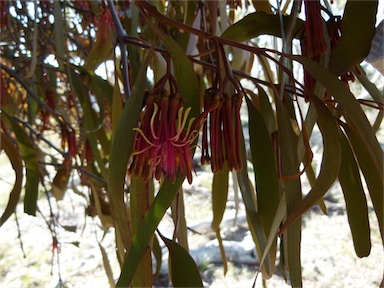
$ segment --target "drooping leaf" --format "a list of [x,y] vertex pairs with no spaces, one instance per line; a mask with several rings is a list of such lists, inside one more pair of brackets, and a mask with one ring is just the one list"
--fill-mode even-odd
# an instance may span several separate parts
[[323,159],[321,165],[320,172],[315,183],[310,191],[302,201],[296,205],[296,207],[290,212],[286,221],[281,229],[283,231],[299,217],[308,210],[315,204],[322,199],[322,198],[335,181],[338,175],[341,161],[341,150],[339,142],[339,129],[331,113],[317,96],[311,95],[310,97],[312,102],[315,106],[317,112],[318,118],[317,122],[320,130],[323,136]]
[[55,1],[54,4],[54,20],[55,24],[54,26],[55,40],[55,44],[56,54],[58,59],[57,60],[60,65],[60,67],[64,60],[65,62],[65,47],[68,47],[65,43],[64,37],[65,33],[64,34],[65,29],[64,22],[65,21],[61,8],[61,1]]
[[199,271],[193,259],[183,247],[178,243],[166,238],[159,233],[159,235],[162,239],[166,245],[169,251],[169,256],[171,277],[172,283],[174,287],[203,287],[203,286]]
[[375,26],[378,4],[378,0],[373,0],[371,1],[347,1],[344,12],[342,23],[341,32],[342,34],[336,46],[331,53],[329,67],[337,76],[351,69],[355,65],[361,63],[368,54],[371,46],[371,42],[376,31]]
[[24,212],[30,215],[36,216],[39,182],[39,178],[38,161],[37,152],[34,146],[29,137],[25,131],[14,118],[8,117],[11,124],[16,137],[21,156],[25,166],[26,172],[25,194],[24,199]]
[[105,229],[107,229],[114,226],[114,220],[111,215],[106,214],[105,211],[107,209],[103,209],[103,206],[107,204],[103,201],[101,193],[100,188],[95,185],[91,182],[91,189],[93,197],[95,204],[96,211],[102,225]]
[[23,175],[23,166],[21,158],[19,153],[15,146],[5,134],[1,131],[0,140],[0,147],[1,145],[0,151],[4,150],[7,155],[9,159],[13,169],[15,172],[15,181],[12,190],[9,195],[9,199],[5,209],[0,219],[0,228],[15,211],[17,205],[19,201],[22,189]]
[[160,246],[159,241],[156,235],[156,233],[153,238],[153,240],[152,251],[156,261],[156,267],[154,275],[155,278],[159,276],[161,268],[162,262],[162,250]]
[[266,228],[266,233],[269,233],[270,225],[272,223],[279,201],[279,194],[277,170],[270,137],[263,119],[261,115],[248,98],[246,97],[249,116],[249,126],[250,142],[252,161],[254,167],[257,198],[258,204],[258,213],[264,223],[265,220]]
[[225,276],[228,270],[228,266],[227,261],[225,250],[223,243],[222,237],[221,236],[220,227],[218,227],[216,231],[216,237],[218,241],[219,245],[220,252],[223,264],[224,276]]
[[335,77],[331,72],[321,65],[306,57],[298,55],[292,55],[290,56],[286,56],[303,64],[306,70],[330,92],[340,104],[343,108],[347,122],[353,128],[360,134],[370,151],[374,165],[378,168],[382,176],[383,174],[383,160],[382,162],[383,153],[382,149],[368,120],[362,109],[352,93],[346,88],[344,84]]
[[[363,174],[367,184],[368,189],[376,215],[378,220],[382,240],[384,243],[384,209],[383,205],[384,201],[384,176],[382,171],[382,166],[377,166],[375,156],[373,155],[367,140],[359,133],[354,129],[348,125],[342,124],[350,143],[357,160],[359,166]],[[382,159],[383,161],[383,156],[380,157],[382,163]]]
[[156,25],[151,22],[148,22],[156,34],[164,44],[171,57],[173,61],[174,74],[178,84],[180,92],[180,94],[185,101],[185,107],[191,107],[191,111],[189,117],[197,117],[200,113],[200,96],[199,89],[198,80],[194,71],[193,66],[182,47],[169,35],[162,32]]
[[[241,132],[241,152],[243,164],[242,163],[243,169],[237,172],[237,177],[239,186],[243,200],[246,210],[247,219],[249,227],[251,234],[256,246],[257,252],[260,258],[264,250],[265,252],[266,242],[266,236],[265,232],[263,228],[262,222],[257,212],[257,208],[256,195],[249,178],[247,168],[247,161],[245,148],[244,141],[244,136]],[[270,270],[271,265],[269,262],[270,257],[268,256],[266,259],[265,264],[262,268],[264,278],[270,278],[273,272]]]
[[[110,149],[110,142],[107,137],[104,128],[101,124],[102,124],[102,120],[97,115],[92,105],[92,101],[85,85],[81,80],[80,75],[73,69],[71,69],[71,75],[73,86],[78,97],[80,103],[83,110],[84,116],[84,126],[86,130],[86,135],[92,150],[92,154],[99,167],[101,173],[105,178],[107,175],[106,162],[104,157],[102,157],[101,150],[103,150],[106,154]],[[100,149],[99,142],[103,149]]]
[[[141,224],[142,224],[143,218],[148,208],[150,202],[149,199],[149,190],[148,183],[145,183],[141,177],[135,177],[131,174],[130,197],[130,213],[131,231],[132,235],[136,234]],[[138,265],[137,270],[133,279],[132,284],[133,287],[153,287],[152,270],[152,262],[150,245],[147,245],[147,248],[145,252]]]
[[[220,37],[229,39],[233,41],[242,42],[255,38],[261,35],[270,35],[278,37],[281,37],[281,30],[280,19],[278,15],[274,15],[263,12],[255,12],[249,14],[239,21],[232,25],[226,30],[224,32]],[[296,21],[293,35],[298,37],[298,32],[303,28],[304,22],[300,19],[296,19]],[[286,26],[289,20],[289,16],[283,16],[283,21]]]
[[142,223],[133,239],[129,250],[126,256],[116,287],[128,287],[132,281],[139,263],[144,254],[153,235],[166,211],[170,206],[176,195],[184,179],[183,177],[179,176],[173,184],[167,180],[163,182],[159,191],[146,213]]
[[146,76],[147,67],[153,52],[152,48],[142,65],[133,87],[131,96],[128,100],[124,108],[113,140],[110,157],[110,161],[108,173],[108,194],[111,205],[113,217],[119,230],[124,243],[125,249],[129,246],[127,241],[131,238],[128,221],[126,214],[126,208],[124,202],[124,193],[125,177],[127,170],[128,161],[133,149],[135,134],[133,129],[136,128],[139,122],[139,117],[144,96]]
[[271,14],[272,12],[271,5],[268,0],[252,0],[253,5],[257,12],[258,11],[262,11],[268,14]]
[[[249,129],[252,163],[254,168],[257,198],[258,208],[258,213],[263,224],[266,235],[269,235],[272,223],[276,213],[280,197],[279,195],[278,178],[276,165],[269,133],[262,116],[250,100],[246,97],[249,117]],[[277,238],[275,236],[275,240],[271,247],[270,256],[271,271],[273,271],[275,262]]]
[[[261,258],[260,259],[260,264],[261,266],[264,262],[268,254],[268,252],[274,244],[275,242],[276,236],[280,227],[281,223],[283,219],[286,214],[287,205],[286,204],[285,193],[283,193],[279,201],[279,202],[271,227],[269,234],[267,238],[265,250],[264,250]],[[260,267],[256,275],[254,283],[256,282],[258,274],[260,271]],[[279,261],[283,261],[282,257]]]
[[367,203],[363,187],[361,181],[359,169],[352,150],[344,134],[340,132],[340,142],[342,149],[342,159],[339,174],[339,179],[345,199],[348,219],[352,235],[356,255],[361,258],[369,255],[371,249],[370,232]]
[[178,243],[187,251],[189,251],[188,236],[188,231],[186,221],[185,212],[184,197],[184,193],[182,187],[180,187],[179,191],[176,196],[170,208],[171,208],[171,212],[173,221],[175,226],[174,234],[172,239],[177,239]]
[[118,125],[119,122],[121,117],[123,108],[121,94],[119,85],[117,76],[115,79],[115,83],[113,92],[112,109],[112,140],[113,138],[113,137],[116,133]]
[[90,88],[96,97],[100,107],[103,103],[106,99],[109,105],[112,105],[112,100],[114,88],[109,81],[106,80],[97,75],[92,71],[90,71],[87,76],[89,76],[87,86],[88,84]]
[[211,225],[212,230],[215,231],[219,228],[221,222],[225,211],[227,201],[228,193],[228,184],[229,172],[226,164],[224,169],[221,173],[216,173],[213,175],[212,188],[212,209],[213,217]]
[[[292,122],[287,108],[280,99],[276,99],[277,118],[279,138],[279,147],[281,160],[281,169],[283,176],[291,176],[299,174],[299,161],[297,155],[298,138],[293,129]],[[290,278],[292,287],[302,287],[301,260],[301,221],[300,219],[289,228],[283,236],[282,247],[283,251],[280,249],[280,255],[284,255],[285,260],[282,264],[285,270],[289,271]],[[291,179],[287,181],[282,181],[283,192],[286,199],[287,213],[290,213],[301,200],[302,199],[301,190],[301,184],[299,179],[297,176],[296,179]],[[286,262],[288,266],[285,265]]]
[[104,247],[102,246],[100,242],[99,243],[98,242],[99,246],[100,251],[101,251],[104,268],[109,282],[110,287],[114,287],[115,285],[112,268],[109,261],[107,252],[106,252]]
[[106,23],[99,23],[98,27],[95,43],[94,42],[90,52],[85,62],[83,67],[85,70],[92,71],[96,69],[100,64],[107,60],[111,58],[113,49],[113,45],[112,41],[114,36],[112,32],[112,27]]
[[68,180],[69,180],[70,170],[68,167],[63,166],[58,168],[55,176],[53,180],[52,181],[52,194],[57,201],[62,200],[64,197],[66,191]]

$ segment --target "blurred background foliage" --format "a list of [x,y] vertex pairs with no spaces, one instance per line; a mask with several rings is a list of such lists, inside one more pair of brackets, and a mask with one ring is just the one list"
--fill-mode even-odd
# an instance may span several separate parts
[[[0,220],[3,226],[21,201],[26,214],[35,216],[37,212],[46,217],[55,250],[61,244],[56,230],[63,228],[57,220],[53,203],[64,199],[69,189],[86,200],[86,216],[99,218],[101,230],[114,229],[117,257],[121,270],[120,278],[114,280],[105,251],[99,244],[111,286],[151,286],[161,264],[161,244],[169,250],[169,269],[173,287],[202,286],[199,270],[189,254],[182,185],[185,179],[192,184],[197,166],[210,166],[213,174],[212,189],[212,229],[221,243],[220,226],[226,206],[230,176],[239,190],[246,209],[248,224],[260,262],[259,276],[269,280],[279,262],[281,273],[292,287],[302,286],[300,252],[302,215],[316,204],[326,213],[323,197],[335,181],[339,181],[343,191],[349,223],[357,257],[367,257],[370,253],[371,245],[367,198],[372,202],[383,240],[383,153],[376,133],[380,130],[383,116],[383,76],[363,61],[377,45],[378,1],[289,1],[61,1],[37,0],[33,1],[1,1],[1,151],[8,157],[15,174]],[[173,236],[169,240],[157,228],[168,208],[175,226]],[[320,129],[323,152],[321,159],[314,159],[310,141],[312,132]],[[309,180],[311,190],[303,192],[303,177]],[[40,211],[39,203],[47,200],[49,211]],[[369,60],[380,68],[377,55],[370,54]],[[226,271],[225,249],[221,246],[222,260]]]

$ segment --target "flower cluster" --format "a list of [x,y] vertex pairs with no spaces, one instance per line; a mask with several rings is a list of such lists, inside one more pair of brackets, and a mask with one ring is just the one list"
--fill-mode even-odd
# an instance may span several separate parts
[[193,167],[192,156],[192,147],[198,135],[203,117],[199,117],[195,122],[194,118],[188,119],[191,108],[184,109],[183,100],[178,93],[169,93],[167,90],[163,89],[158,92],[146,92],[146,102],[140,128],[136,128],[137,134],[134,146],[133,161],[130,168],[132,174],[136,177],[141,176],[145,181],[154,176],[158,181],[163,177],[174,182],[178,174],[186,176],[190,184],[192,181],[192,171]]
[[[321,15],[321,5],[319,0],[304,0],[306,19],[305,24],[304,39],[300,42],[303,55],[305,55],[313,59],[314,61],[319,62],[320,56],[326,53],[328,48],[325,38],[324,23],[323,19]],[[313,91],[315,86],[316,81],[315,80],[310,73],[304,70],[304,81],[305,85],[309,90]]]
[[[225,161],[226,161],[229,170],[241,170],[242,166],[240,144],[241,127],[240,116],[240,111],[242,99],[242,94],[229,95],[225,93],[221,93],[216,89],[209,89],[205,91],[204,102],[204,112],[208,114],[209,121],[205,121],[203,124],[202,147],[201,164],[210,163],[213,174],[223,170]],[[208,124],[209,126],[209,141],[208,141]]]

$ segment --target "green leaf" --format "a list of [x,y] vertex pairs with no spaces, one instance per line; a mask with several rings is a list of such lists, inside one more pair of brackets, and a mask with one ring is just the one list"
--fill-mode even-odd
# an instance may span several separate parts
[[157,228],[166,211],[170,206],[176,195],[184,179],[183,177],[179,176],[173,184],[167,180],[163,182],[159,191],[145,215],[142,223],[134,237],[130,248],[126,256],[121,272],[121,274],[117,283],[116,287],[128,287],[132,281],[139,263],[145,252],[152,237],[154,232]]
[[197,117],[200,113],[200,97],[198,81],[196,74],[194,72],[193,66],[182,47],[169,35],[162,32],[156,25],[151,22],[148,22],[157,35],[161,40],[165,46],[171,57],[173,61],[174,74],[178,84],[181,95],[185,101],[185,107],[191,107],[191,111],[189,117]]
[[[284,176],[289,176],[298,175],[299,171],[299,162],[297,152],[298,138],[293,129],[292,123],[289,112],[287,108],[280,99],[276,98],[277,117],[279,137],[279,147],[281,156],[281,169]],[[292,287],[302,287],[301,262],[301,246],[301,221],[298,221],[290,227],[283,236],[283,245],[284,253],[281,249],[280,255],[284,255],[288,267],[284,266],[289,272]],[[294,208],[302,199],[301,190],[301,184],[298,176],[295,180],[281,182],[286,199],[287,213],[290,213]]]
[[81,76],[73,69],[71,69],[71,75],[73,86],[75,90],[83,110],[84,116],[84,124],[86,131],[87,138],[89,141],[91,147],[92,153],[104,178],[107,176],[107,172],[105,159],[102,157],[101,150],[98,144],[99,142],[102,146],[104,154],[109,151],[110,147],[109,141],[107,139],[105,131],[101,123],[102,119],[98,119],[97,115],[95,111],[92,106],[89,94],[85,85],[81,80]]
[[357,1],[347,1],[344,12],[341,29],[342,30],[342,34],[336,46],[331,53],[329,67],[331,71],[338,75],[350,70],[354,66],[362,62],[369,52],[370,51],[371,43],[376,31],[375,26],[377,9],[378,7],[378,1]]
[[58,63],[62,63],[66,60],[65,57],[65,50],[67,46],[64,39],[65,31],[64,21],[62,12],[61,7],[61,1],[55,1],[54,4],[54,23],[55,43],[56,54]]
[[99,25],[97,33],[96,40],[93,44],[92,48],[85,62],[83,67],[85,70],[92,71],[96,69],[100,64],[110,59],[112,55],[113,47],[112,38],[113,40],[114,35],[106,35],[107,32],[106,23],[101,24],[103,25]]
[[152,251],[156,261],[156,269],[154,275],[155,279],[156,278],[159,276],[161,268],[162,262],[162,250],[160,246],[159,241],[156,235],[156,233],[153,238],[153,240]]
[[193,259],[183,247],[176,242],[166,238],[159,233],[159,235],[162,239],[167,247],[169,251],[169,257],[172,283],[174,287],[203,287],[203,286],[199,271]]
[[258,207],[258,212],[263,222],[265,222],[266,233],[269,233],[270,226],[273,220],[279,201],[279,194],[277,170],[275,162],[275,158],[273,153],[271,140],[264,121],[259,111],[254,106],[248,98],[246,97],[249,116],[249,128],[250,142],[252,161],[254,167],[256,188]]
[[285,55],[299,62],[304,65],[305,69],[325,87],[335,99],[342,106],[347,123],[354,128],[357,133],[359,133],[366,143],[370,152],[373,161],[372,163],[379,171],[383,176],[383,152],[380,145],[370,124],[360,105],[356,100],[353,94],[346,88],[345,84],[337,79],[329,70],[310,59],[306,57],[298,55]]
[[120,233],[126,248],[129,246],[127,242],[130,238],[130,234],[124,199],[124,192],[125,178],[129,158],[132,152],[135,138],[135,133],[133,129],[137,127],[141,110],[141,106],[143,102],[147,69],[149,61],[153,54],[153,49],[151,49],[148,56],[143,63],[140,70],[133,87],[131,96],[128,100],[124,108],[113,140],[110,157],[110,163],[108,173],[108,194],[111,206],[112,214]]
[[68,167],[62,166],[64,167],[59,167],[55,176],[53,180],[52,181],[52,194],[57,201],[62,200],[64,197],[66,190],[70,174],[70,171]]
[[213,174],[212,191],[212,206],[213,218],[211,226],[212,230],[215,231],[219,228],[221,222],[226,208],[226,204],[228,195],[228,180],[229,172],[226,164],[224,168],[223,172]]
[[[282,38],[281,37],[281,28],[279,15],[274,15],[268,14],[264,12],[255,12],[249,14],[239,21],[232,25],[226,30],[224,32],[220,37],[229,39],[233,41],[242,42],[255,38],[261,35],[270,35]],[[296,21],[293,35],[298,37],[298,32],[303,28],[304,22],[300,19],[296,19]],[[289,16],[283,16],[284,25],[287,25],[289,21]]]
[[[241,132],[241,152],[243,164],[242,163],[243,169],[237,172],[238,183],[246,209],[247,220],[250,227],[249,228],[251,232],[253,240],[254,240],[259,257],[261,257],[263,251],[265,251],[266,243],[266,235],[260,218],[257,212],[257,208],[256,197],[255,192],[252,186],[248,175],[247,166],[246,154],[244,142],[244,136]],[[269,261],[270,257],[267,257],[263,268],[265,268],[265,278],[269,278],[273,272],[270,268],[271,264]]]
[[299,217],[319,201],[322,199],[322,198],[338,177],[341,161],[341,148],[339,142],[339,130],[331,112],[329,110],[318,97],[312,94],[310,96],[311,100],[315,107],[318,117],[317,123],[323,136],[323,158],[319,174],[311,190],[301,202],[296,204],[294,210],[289,212],[288,218],[281,229],[283,231]]
[[271,5],[268,0],[252,0],[252,3],[256,11],[262,11],[267,13],[270,14],[272,13]]
[[[275,159],[272,148],[272,145],[268,131],[262,116],[250,100],[246,97],[249,119],[249,126],[250,146],[253,166],[255,174],[256,191],[257,195],[258,213],[262,222],[266,236],[270,233],[272,223],[276,213],[280,197],[279,193],[277,169],[275,163]],[[271,270],[273,272],[276,255],[276,249],[277,239],[275,235],[275,239],[270,252],[270,258]]]
[[24,201],[24,212],[32,216],[36,216],[39,182],[39,178],[38,161],[37,152],[33,144],[24,129],[20,127],[19,123],[13,117],[7,116],[12,126],[14,132],[16,136],[18,146],[20,151],[21,157],[25,164],[26,174],[25,194]]
[[[276,237],[282,221],[285,215],[286,215],[287,207],[286,202],[285,193],[283,193],[279,201],[279,202],[271,227],[267,240],[265,250],[264,249],[260,262],[261,266],[264,262],[268,254],[268,252],[273,246],[275,242]],[[255,281],[255,283],[257,278],[259,271],[260,273],[260,268],[259,268]],[[280,258],[280,262],[284,259]]]
[[216,232],[216,237],[218,241],[219,245],[220,252],[223,264],[224,276],[226,275],[228,268],[227,260],[225,250],[223,243],[223,242],[220,231],[220,227],[218,227],[215,232]]
[[120,121],[122,113],[123,107],[122,99],[119,85],[117,76],[115,79],[115,83],[113,92],[112,109],[112,140],[116,133],[118,125]]
[[102,255],[103,264],[105,269],[106,275],[107,275],[110,287],[114,287],[115,285],[113,274],[109,259],[108,260],[108,255],[101,243],[99,241],[98,245]]
[[15,172],[15,182],[12,190],[9,195],[9,199],[6,207],[0,219],[0,228],[15,211],[21,195],[23,178],[23,166],[21,158],[19,152],[11,141],[9,137],[2,132],[1,131],[0,141],[0,145],[1,147],[0,152],[3,148],[11,163],[12,167]]
[[340,81],[330,72],[324,67],[306,57],[295,55],[285,55],[304,65],[305,69],[324,86],[342,107],[347,124],[344,127],[358,161],[360,167],[366,180],[370,194],[378,220],[381,234],[384,243],[384,230],[383,191],[384,176],[383,165],[383,151],[376,137],[375,133],[362,109],[351,92],[345,86],[345,84]]
[[345,198],[347,214],[353,240],[355,250],[357,257],[367,257],[370,253],[371,247],[370,232],[367,203],[363,187],[361,181],[359,169],[352,150],[344,134],[340,132],[340,142],[342,149],[342,159],[339,174],[339,181]]
[[[364,176],[376,215],[378,219],[379,227],[383,243],[384,243],[384,214],[383,205],[384,201],[383,197],[384,185],[384,176],[382,170],[383,166],[377,166],[376,163],[377,157],[373,155],[368,142],[363,136],[354,129],[348,125],[342,124],[350,143],[360,168]],[[381,155],[381,162],[383,158],[383,155]]]
[[[135,177],[131,174],[130,193],[130,215],[131,231],[132,235],[136,234],[141,224],[150,202],[149,195],[149,183],[144,181],[141,177]],[[151,250],[148,244],[147,248],[138,266],[137,271],[133,279],[132,286],[135,287],[149,287],[153,286],[152,275],[152,265]]]

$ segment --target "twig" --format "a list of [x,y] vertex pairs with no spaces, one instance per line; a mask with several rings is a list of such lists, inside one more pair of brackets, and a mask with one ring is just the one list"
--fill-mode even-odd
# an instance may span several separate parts
[[26,254],[24,248],[23,242],[21,238],[21,234],[20,227],[18,219],[17,213],[16,210],[14,214],[15,216],[15,220],[17,228],[18,233],[18,237],[21,250],[23,254],[23,258],[26,258]]
[[69,159],[70,158],[70,154],[67,152],[65,152],[60,149],[54,145],[51,141],[47,140],[41,133],[37,131],[27,122],[23,120],[16,116],[13,116],[13,120],[14,119],[30,130],[30,132],[40,139],[46,143],[52,148],[58,152],[64,157]]
[[46,110],[56,119],[58,123],[63,124],[65,124],[59,115],[50,107],[35,94],[29,86],[22,78],[22,77],[18,75],[15,71],[5,65],[1,63],[0,62],[0,67],[5,71],[11,76],[17,80],[24,88],[27,92],[27,94],[35,100],[40,106]]
[[108,4],[113,20],[117,33],[117,42],[120,48],[122,60],[123,70],[123,80],[124,90],[126,98],[126,100],[130,97],[131,93],[130,88],[130,82],[129,77],[128,64],[127,51],[124,39],[126,38],[127,34],[123,28],[118,16],[112,0],[107,0]]

